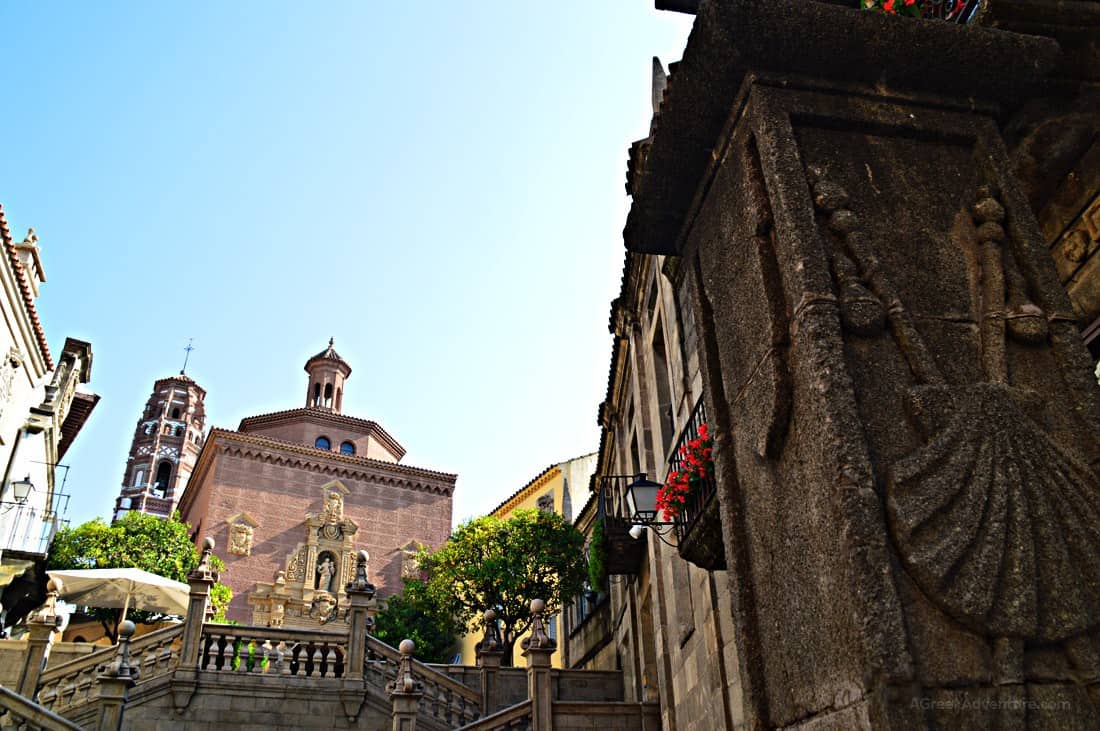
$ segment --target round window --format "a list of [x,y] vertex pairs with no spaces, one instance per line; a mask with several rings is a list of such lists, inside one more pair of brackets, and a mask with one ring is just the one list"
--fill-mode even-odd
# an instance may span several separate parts
[[326,450],[331,450],[331,442],[327,437],[323,436],[319,436],[315,441],[315,447]]
[[354,455],[356,451],[355,446],[352,442],[348,441],[344,441],[340,447],[340,453],[347,455]]

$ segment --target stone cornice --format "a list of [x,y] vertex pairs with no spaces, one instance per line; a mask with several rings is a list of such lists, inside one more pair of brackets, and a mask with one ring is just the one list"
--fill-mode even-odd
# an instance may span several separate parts
[[272,464],[289,466],[329,475],[334,479],[365,479],[383,484],[447,495],[452,495],[457,475],[445,473],[359,456],[345,455],[274,438],[213,428],[208,436],[202,452],[217,451]]
[[518,505],[544,486],[561,473],[559,466],[555,464],[548,467],[495,508],[490,514],[502,517],[511,513]]
[[321,424],[336,424],[359,430],[365,435],[373,437],[399,461],[407,451],[390,434],[375,421],[362,419],[341,414],[335,414],[325,410],[306,407],[268,413],[242,419],[238,427],[238,433],[256,427],[274,425],[307,417]]

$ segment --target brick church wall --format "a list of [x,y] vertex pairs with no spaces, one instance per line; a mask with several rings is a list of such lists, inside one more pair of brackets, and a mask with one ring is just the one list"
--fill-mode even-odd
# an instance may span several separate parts
[[250,556],[242,556],[219,550],[227,565],[221,580],[232,588],[235,595],[227,618],[245,623],[252,622],[246,595],[260,582],[272,582],[290,555],[307,537],[306,515],[322,513],[328,485],[337,479],[349,492],[344,497],[344,514],[360,526],[355,536],[355,549],[365,549],[370,553],[369,576],[383,597],[401,590],[401,548],[411,540],[437,548],[450,535],[454,476],[355,457],[350,458],[293,445],[289,450],[269,442],[263,445],[238,442],[233,432],[216,431],[210,436],[213,463],[192,482],[184,507],[184,518],[200,529],[197,539],[210,534],[221,548],[229,545],[229,520],[244,511],[255,523]]

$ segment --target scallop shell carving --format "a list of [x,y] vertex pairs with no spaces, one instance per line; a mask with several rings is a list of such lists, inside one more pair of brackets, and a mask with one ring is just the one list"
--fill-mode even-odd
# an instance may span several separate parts
[[950,616],[989,635],[1051,641],[1061,640],[1097,626],[1100,607],[1100,492],[1096,473],[1083,461],[1053,441],[1047,433],[1017,406],[1028,398],[1029,392],[994,384],[977,384],[969,386],[919,386],[911,392],[914,415],[930,434],[926,445],[892,465],[887,481],[887,506],[892,534],[906,569],[923,591]]

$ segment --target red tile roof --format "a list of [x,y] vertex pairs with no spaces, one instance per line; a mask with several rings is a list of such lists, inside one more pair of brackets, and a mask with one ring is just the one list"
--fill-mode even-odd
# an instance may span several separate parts
[[9,263],[19,287],[26,310],[46,364],[47,369],[53,369],[54,365],[44,331],[36,309],[33,293],[23,265],[18,256],[4,212],[0,203],[0,238]]

